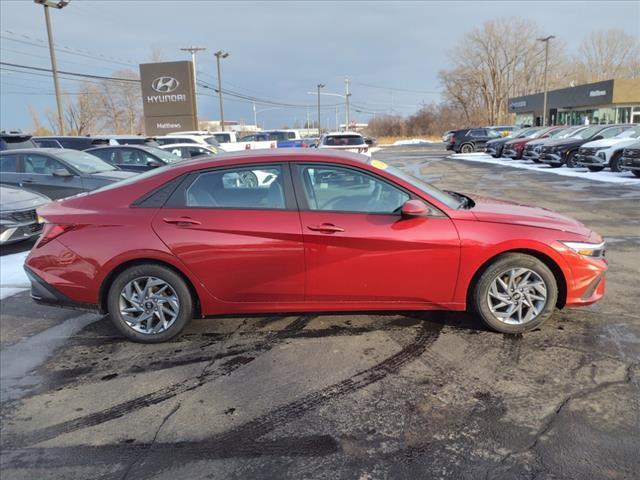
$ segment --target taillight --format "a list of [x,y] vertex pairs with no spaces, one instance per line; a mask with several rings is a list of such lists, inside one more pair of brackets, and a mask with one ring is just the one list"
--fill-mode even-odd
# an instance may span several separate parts
[[35,247],[36,248],[42,247],[48,243],[66,232],[70,231],[77,228],[77,225],[69,224],[57,224],[45,223],[42,233]]

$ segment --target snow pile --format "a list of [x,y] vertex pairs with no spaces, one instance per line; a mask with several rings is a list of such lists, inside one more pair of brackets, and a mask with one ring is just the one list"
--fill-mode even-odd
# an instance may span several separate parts
[[618,173],[609,171],[591,172],[585,168],[568,168],[565,166],[558,168],[553,168],[546,164],[541,164],[533,163],[527,160],[507,160],[499,158],[494,158],[487,154],[483,153],[472,153],[468,154],[453,154],[446,158],[453,159],[478,162],[536,171],[555,174],[568,177],[573,177],[595,181],[640,186],[640,179],[636,178],[631,172],[626,172]]
[[30,288],[30,284],[23,269],[23,265],[29,251],[8,255],[0,257],[0,299],[3,299]]
[[433,143],[432,141],[424,139],[409,139],[407,140],[399,140],[395,141],[392,145],[394,146],[415,145],[425,144],[429,144]]

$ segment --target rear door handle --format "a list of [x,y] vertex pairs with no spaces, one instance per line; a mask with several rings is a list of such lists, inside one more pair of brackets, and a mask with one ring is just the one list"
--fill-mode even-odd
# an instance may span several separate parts
[[28,184],[35,183],[35,180],[31,179],[25,179],[20,183],[26,183]]
[[313,225],[307,226],[308,229],[313,231],[317,231],[325,233],[329,233],[344,232],[344,229],[342,228],[329,223],[324,223],[320,225]]
[[174,224],[178,226],[182,226],[201,225],[201,222],[190,218],[188,217],[178,217],[176,218],[163,218],[163,222],[170,224]]

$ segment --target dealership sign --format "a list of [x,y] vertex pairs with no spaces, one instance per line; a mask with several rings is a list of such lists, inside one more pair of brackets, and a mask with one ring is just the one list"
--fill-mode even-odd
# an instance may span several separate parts
[[522,108],[526,107],[527,103],[525,100],[521,101],[511,102],[510,107],[511,109]]
[[592,90],[589,92],[589,96],[592,97],[596,97],[608,95],[606,90]]
[[187,61],[140,64],[140,73],[145,121],[146,135],[163,135],[171,132],[183,130],[197,130],[197,114],[194,90],[194,75],[192,63]]

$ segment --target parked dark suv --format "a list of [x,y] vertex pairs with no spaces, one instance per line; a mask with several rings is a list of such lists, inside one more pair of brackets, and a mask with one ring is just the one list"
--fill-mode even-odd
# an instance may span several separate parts
[[33,140],[31,135],[23,133],[22,131],[18,130],[9,131],[1,130],[0,133],[0,151],[4,150],[8,150],[30,148],[37,148],[38,146]]
[[489,140],[501,138],[500,132],[487,128],[469,128],[465,129],[455,130],[449,133],[447,140],[446,150],[452,150],[457,153],[469,153],[484,150],[486,144]]

